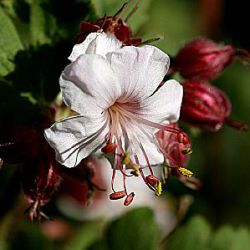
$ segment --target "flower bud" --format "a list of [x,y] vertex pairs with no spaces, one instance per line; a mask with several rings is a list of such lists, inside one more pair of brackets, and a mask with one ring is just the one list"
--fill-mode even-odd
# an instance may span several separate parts
[[53,194],[58,187],[60,183],[61,179],[61,168],[54,158],[54,154],[47,144],[44,144],[43,151],[41,153],[42,157],[34,158],[24,164],[22,175],[22,181],[24,193],[27,200],[31,207],[28,209],[30,221],[36,219],[40,220],[47,217],[40,211],[40,207],[46,205],[50,200]]
[[90,204],[92,198],[99,199],[104,195],[96,191],[107,191],[101,186],[105,185],[104,181],[102,177],[96,169],[101,168],[101,162],[96,159],[92,157],[87,157],[80,162],[80,164],[73,168],[63,168],[63,182],[60,190],[63,195],[69,197],[74,198],[74,200],[81,204]]
[[132,32],[130,28],[121,18],[113,16],[109,16],[96,20],[98,21],[92,22],[82,22],[80,25],[80,33],[77,37],[76,39],[76,43],[80,43],[84,41],[88,34],[92,32],[96,32],[101,30],[106,33],[110,33],[115,35],[117,39],[121,41],[125,45],[135,45],[140,44],[141,40],[141,38],[132,38]]
[[246,130],[247,126],[241,122],[235,121],[229,117],[231,110],[231,105],[229,100],[225,93],[213,86],[195,82],[186,82],[183,84],[184,90],[184,94],[182,106],[181,111],[181,119],[186,122],[192,125],[203,129],[207,129],[213,131],[217,131],[221,128],[224,123],[235,128],[239,130]]
[[220,75],[223,70],[227,66],[232,62],[234,55],[234,50],[232,46],[224,46],[207,39],[197,39],[188,43],[180,50],[175,59],[173,70],[178,72],[185,78],[190,80],[205,81],[215,78]]
[[174,168],[185,167],[187,163],[188,157],[188,156],[191,152],[191,140],[188,135],[181,130],[179,128],[177,124],[173,123],[166,126],[169,128],[175,129],[180,131],[181,132],[177,133],[170,132],[166,130],[160,130],[156,133],[156,137],[158,141],[160,148],[166,159],[168,164],[171,168]]

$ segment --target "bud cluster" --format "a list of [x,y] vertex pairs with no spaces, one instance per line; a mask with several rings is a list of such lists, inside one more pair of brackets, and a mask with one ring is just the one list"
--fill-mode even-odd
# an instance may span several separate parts
[[236,57],[237,58],[244,63],[249,63],[250,53],[242,49],[236,49],[232,46],[219,44],[211,40],[203,38],[199,38],[188,43],[182,48],[179,51],[174,59],[174,63],[172,66],[172,72],[177,72],[185,79],[183,83],[184,91],[184,95],[181,113],[181,119],[191,125],[203,129],[207,129],[211,131],[218,131],[225,124],[226,124],[239,130],[246,130],[247,126],[243,123],[236,121],[229,117],[231,112],[231,104],[229,99],[224,92],[208,83],[207,82],[220,76],[226,67],[228,67]]

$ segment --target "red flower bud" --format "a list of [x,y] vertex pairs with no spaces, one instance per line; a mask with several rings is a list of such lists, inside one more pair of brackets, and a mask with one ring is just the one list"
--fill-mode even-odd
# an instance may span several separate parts
[[122,198],[126,196],[126,192],[124,191],[117,191],[119,192],[115,192],[111,194],[110,194],[109,198],[112,200],[117,200]]
[[30,220],[36,219],[40,220],[47,217],[40,211],[40,207],[46,205],[50,200],[53,194],[58,187],[60,183],[61,179],[61,166],[56,162],[53,151],[44,139],[44,143],[41,149],[41,157],[31,159],[31,160],[26,162],[23,168],[22,179],[24,193],[27,200],[30,205],[29,212],[29,216]]
[[77,37],[76,39],[76,43],[80,43],[84,41],[88,34],[92,32],[102,31],[106,33],[111,33],[115,35],[117,39],[121,41],[125,45],[137,45],[141,43],[141,38],[133,38],[132,36],[132,32],[130,28],[126,23],[126,22],[131,15],[135,12],[138,6],[136,5],[132,11],[129,14],[125,22],[124,20],[120,18],[120,16],[124,11],[127,7],[128,3],[125,3],[119,11],[113,16],[107,16],[97,20],[98,21],[92,22],[82,22],[80,25],[80,33]]
[[129,196],[128,194],[124,202],[124,206],[127,206],[131,204],[133,200],[135,195],[133,191],[131,194],[130,192]]
[[96,201],[103,196],[103,192],[106,189],[100,188],[105,184],[102,175],[98,174],[97,169],[101,167],[99,161],[91,157],[86,157],[88,158],[83,159],[79,165],[73,168],[63,168],[63,181],[60,190],[63,196],[68,196],[72,198],[81,204],[89,204],[93,197]]
[[229,117],[231,110],[231,105],[229,100],[224,92],[213,86],[195,82],[186,82],[183,84],[184,90],[184,94],[181,112],[181,119],[186,122],[194,126],[201,128],[207,129],[213,131],[218,131],[222,126],[225,123],[237,129],[244,130],[248,127],[244,124],[233,120]]
[[179,130],[180,132],[179,134],[167,131],[168,130],[160,130],[156,133],[156,137],[158,141],[161,150],[167,160],[170,167],[185,167],[188,159],[188,156],[191,152],[191,140],[188,135],[181,130],[179,129],[178,124],[175,123],[167,125],[167,127]]
[[197,39],[188,43],[180,50],[175,59],[175,62],[173,68],[174,71],[178,71],[183,77],[190,80],[205,81],[212,79],[220,75],[220,74],[224,69],[227,66],[232,62],[234,55],[234,50],[232,46],[224,46],[216,43],[210,40],[204,39]]
[[121,41],[125,45],[136,45],[140,43],[141,42],[141,38],[132,38],[132,32],[129,26],[120,18],[112,17],[113,16],[108,16],[97,20],[96,22],[82,22],[80,25],[80,33],[77,37],[76,39],[76,43],[80,43],[84,41],[88,34],[92,32],[96,32],[102,30],[106,33],[111,33],[115,35],[117,39]]

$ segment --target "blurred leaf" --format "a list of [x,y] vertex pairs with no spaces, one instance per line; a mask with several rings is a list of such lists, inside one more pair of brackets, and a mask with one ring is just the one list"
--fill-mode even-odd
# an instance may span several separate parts
[[[23,124],[27,123],[30,124],[36,120],[38,112],[38,107],[30,103],[30,101],[25,97],[21,97],[20,94],[17,89],[13,86],[7,84],[0,81],[0,103],[1,117],[0,128],[1,136],[5,135],[4,131],[14,125]],[[9,135],[10,137],[13,135]]]
[[154,218],[153,212],[148,208],[139,208],[132,210],[120,218],[114,221],[109,227],[107,233],[107,241],[108,249],[113,250],[148,250],[155,250],[159,239],[159,230]]
[[9,249],[7,243],[2,241],[0,241],[0,250],[8,250]]
[[220,228],[218,232],[216,233],[211,242],[211,249],[214,250],[245,250],[249,248],[250,244],[250,233],[247,229],[241,228],[237,230],[234,229],[228,226],[223,226],[225,227]]
[[[150,7],[148,22],[144,24],[140,33],[145,34],[146,38],[161,36],[165,38],[154,44],[161,49],[171,54],[175,54],[184,43],[194,38],[194,36],[200,35],[199,25],[200,25],[199,15],[199,11],[197,1],[192,1],[160,0],[156,0],[158,1],[153,1]],[[142,6],[144,1],[142,1],[141,6]],[[131,22],[135,21],[133,19]]]
[[207,249],[208,243],[210,238],[211,232],[210,226],[208,224],[202,217],[196,217],[192,218],[186,225],[178,229],[170,240],[169,243],[165,249],[170,250],[179,250],[177,249],[186,250],[203,250]]
[[48,239],[42,234],[40,225],[38,224],[31,224],[30,222],[26,222],[22,224],[20,225],[20,224],[16,227],[20,226],[18,232],[14,232],[16,233],[15,238],[12,239],[11,244],[11,249],[17,250],[21,249],[30,250],[35,250],[33,249],[40,250],[54,250],[56,249],[52,241]]
[[2,8],[1,6],[0,9],[0,24],[1,22],[0,29],[0,76],[4,76],[14,70],[15,66],[13,62],[14,57],[18,51],[22,50],[23,46],[19,37],[16,29],[11,20],[5,13]]
[[45,1],[41,0],[30,0],[31,4],[30,23],[30,34],[31,44],[36,46],[37,45],[49,44],[52,42],[51,39],[53,32],[56,28],[56,18],[44,11],[41,4]]
[[103,222],[101,221],[92,221],[94,222],[89,222],[85,224],[84,225],[77,233],[69,243],[65,246],[64,250],[84,250],[92,244],[96,239],[100,237],[101,231],[103,227]]
[[59,85],[59,77],[63,69],[68,62],[67,57],[70,52],[70,49],[67,43],[54,43],[54,45],[45,45],[34,48],[18,53],[15,58],[16,70],[11,74],[7,77],[13,84],[21,93],[25,93],[30,92],[32,97],[36,100],[43,104],[48,101],[52,101],[56,96],[60,90]]
[[[133,33],[137,32],[142,25],[149,20],[149,16],[148,14],[152,0],[144,0],[139,4],[138,8],[131,18],[129,19],[130,23],[129,24],[132,29]],[[115,14],[122,6],[126,1],[120,0],[112,0],[108,1],[98,0],[92,0],[92,2],[94,6],[99,17],[103,17],[105,14],[109,16],[111,15],[111,16]],[[123,15],[122,14],[123,19],[125,19],[130,11],[132,10],[135,5],[137,1],[138,0],[135,0],[131,2],[131,3],[128,7]]]
[[86,18],[86,16],[90,17],[94,15],[93,11],[90,4],[90,0],[74,0],[70,1],[66,0],[29,0],[31,5],[30,29],[32,45],[52,44],[52,42],[58,42],[62,40],[68,39],[71,41],[73,41],[79,31],[79,25],[82,20]]
[[245,250],[249,248],[250,242],[250,231],[244,228],[235,229],[230,226],[225,226],[221,227],[218,231],[213,232],[209,224],[200,216],[192,217],[187,224],[177,229],[177,230],[169,240],[166,245],[164,249],[169,250],[206,250]]
[[99,240],[95,242],[86,250],[110,250],[107,245],[106,243],[107,242],[103,240]]

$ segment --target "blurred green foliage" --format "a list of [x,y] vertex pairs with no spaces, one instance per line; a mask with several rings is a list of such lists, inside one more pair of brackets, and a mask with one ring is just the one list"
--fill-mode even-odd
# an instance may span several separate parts
[[180,249],[185,250],[190,250],[188,249],[197,250],[244,250],[248,249],[250,242],[250,231],[243,227],[235,229],[230,226],[226,225],[214,231],[206,220],[199,216],[191,218],[189,222],[185,225],[179,228],[173,235],[166,244],[165,249],[170,250]]

